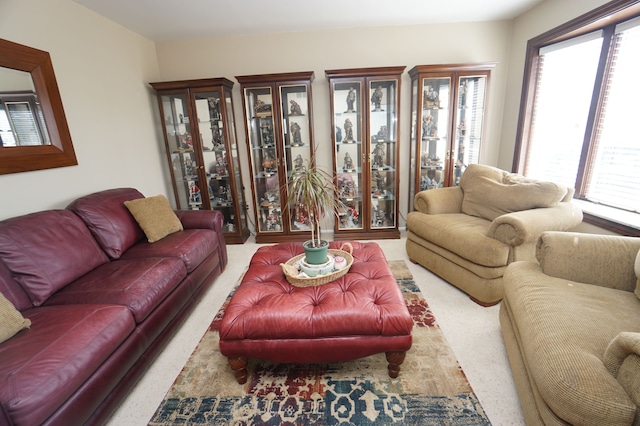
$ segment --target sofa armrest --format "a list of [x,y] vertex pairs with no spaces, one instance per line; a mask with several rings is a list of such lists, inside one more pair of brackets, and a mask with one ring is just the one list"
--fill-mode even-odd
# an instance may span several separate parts
[[634,268],[636,256],[640,248],[640,238],[622,236],[550,231],[542,233],[537,243],[536,255],[542,270],[546,275],[583,283],[596,285],[633,292],[635,288],[637,279]]
[[460,187],[445,187],[434,189],[421,191],[416,194],[414,198],[414,209],[422,213],[431,214],[460,213],[462,204],[463,192]]
[[220,250],[220,258],[222,269],[227,263],[227,256],[226,243],[223,230],[224,218],[221,212],[216,210],[175,210],[176,214],[183,225],[184,229],[211,229],[217,233]]
[[487,236],[498,240],[510,246],[518,246],[527,243],[535,243],[542,232],[547,231],[564,231],[581,223],[583,215],[581,210],[572,203],[562,202],[552,207],[532,209],[509,213],[499,216],[493,220],[487,232]]

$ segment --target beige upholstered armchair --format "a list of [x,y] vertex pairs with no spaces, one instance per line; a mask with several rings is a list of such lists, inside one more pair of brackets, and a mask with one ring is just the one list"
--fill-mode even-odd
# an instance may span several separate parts
[[550,230],[564,231],[577,225],[582,221],[582,212],[571,200],[575,190],[553,183],[533,180],[492,167],[483,165],[470,165],[461,176],[460,186],[426,190],[415,195],[414,204],[416,211],[410,212],[407,218],[407,234],[406,249],[410,260],[423,266],[470,295],[473,300],[486,307],[498,303],[502,298],[503,291],[502,278],[505,268],[514,261],[535,259],[535,247],[537,239],[543,231]]

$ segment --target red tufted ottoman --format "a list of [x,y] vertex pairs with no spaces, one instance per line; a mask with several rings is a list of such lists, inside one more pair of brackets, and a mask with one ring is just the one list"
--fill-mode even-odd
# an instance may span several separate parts
[[[303,252],[301,243],[283,243],[258,249],[251,261],[249,268],[226,309],[220,328],[220,352],[227,357],[239,383],[245,383],[247,379],[247,357],[282,363],[319,363],[347,361],[382,352],[386,353],[390,378],[397,377],[406,352],[412,345],[411,331],[413,323],[401,293],[380,247],[375,243],[352,242],[354,263],[346,275],[333,282],[317,287],[298,288],[288,284],[279,264]],[[333,241],[330,248],[339,248],[342,243]]]

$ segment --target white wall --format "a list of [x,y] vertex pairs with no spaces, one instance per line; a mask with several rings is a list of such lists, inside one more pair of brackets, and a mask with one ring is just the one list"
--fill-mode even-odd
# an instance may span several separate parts
[[[100,16],[70,0],[1,0],[0,5],[0,37],[47,51],[51,54],[68,122],[79,162],[78,166],[0,176],[0,219],[49,208],[62,208],[78,196],[105,188],[133,186],[150,196],[162,192],[173,199],[164,165],[165,157],[155,97],[146,84],[153,81],[214,77],[233,78],[240,75],[314,70],[316,78],[313,86],[315,139],[319,147],[319,164],[329,167],[331,162],[329,100],[329,90],[324,74],[325,69],[406,65],[406,70],[421,64],[498,61],[492,78],[489,102],[487,136],[480,161],[507,169],[511,168],[514,147],[525,51],[527,40],[603,4],[605,0],[547,0],[513,21],[503,21],[292,33],[154,43]],[[406,72],[403,79],[401,118],[401,185],[399,206],[405,216],[408,202],[409,114],[410,106],[409,79]],[[247,199],[251,205],[250,186],[239,85],[235,85],[234,96]]]
[[148,196],[163,193],[172,196],[164,174],[165,155],[157,134],[157,108],[155,96],[145,83],[159,79],[154,43],[102,17],[70,0],[1,0],[0,5],[0,38],[50,52],[79,166],[5,175],[0,175],[0,219],[50,208],[63,208],[76,197],[102,189],[126,186],[135,187]]
[[[470,23],[304,32],[204,39],[157,43],[158,61],[163,80],[175,80],[211,77],[225,77],[235,81],[235,76],[300,71],[314,71],[315,77],[312,87],[315,141],[318,146],[318,165],[331,169],[331,126],[328,84],[324,74],[324,70],[333,69],[390,66],[407,66],[403,76],[401,97],[400,148],[400,226],[404,226],[408,206],[410,81],[407,71],[416,65],[474,62],[499,62],[492,76],[488,115],[487,140],[494,143],[486,143],[481,162],[496,164],[498,156],[498,139],[500,134],[503,103],[511,36],[511,21],[494,21],[481,23]],[[244,128],[240,87],[236,83],[233,93],[241,155],[244,161],[242,170],[246,188],[247,202],[251,205],[250,182]]]
[[514,20],[513,40],[508,65],[509,71],[504,108],[502,132],[500,138],[498,166],[506,170],[511,170],[515,148],[518,116],[521,97],[521,91],[523,80],[526,49],[528,40],[569,21],[608,2],[610,0],[546,0]]

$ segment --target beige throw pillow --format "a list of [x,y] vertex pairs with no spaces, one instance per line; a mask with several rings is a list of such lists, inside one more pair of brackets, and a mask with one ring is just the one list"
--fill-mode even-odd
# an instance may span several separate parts
[[158,241],[170,234],[183,230],[182,224],[164,195],[155,196],[127,201],[123,202],[127,208],[141,227],[147,237],[149,244]]
[[30,319],[25,319],[19,311],[14,308],[13,304],[0,293],[0,343],[1,343],[9,339],[23,329],[30,327],[31,323]]

